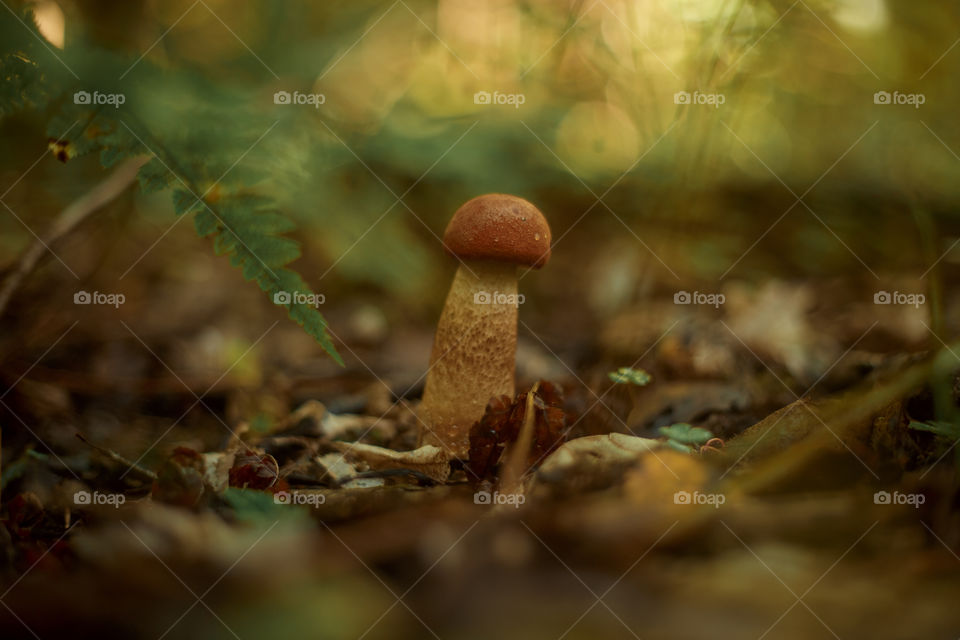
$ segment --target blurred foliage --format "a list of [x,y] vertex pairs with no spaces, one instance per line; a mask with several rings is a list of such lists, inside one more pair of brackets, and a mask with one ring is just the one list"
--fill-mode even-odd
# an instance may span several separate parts
[[938,421],[918,422],[920,421],[911,421],[908,426],[912,429],[932,433],[936,436],[941,439],[940,451],[936,453],[938,461],[953,451],[954,466],[959,473],[960,471],[960,447],[956,446],[960,443],[960,426],[954,423]]
[[[0,16],[4,78],[0,104],[3,115],[33,113],[43,117],[53,138],[69,140],[71,156],[99,149],[105,165],[147,148],[158,156],[143,172],[146,187],[189,188],[174,195],[177,213],[195,213],[199,233],[214,233],[216,246],[265,289],[308,290],[307,283],[285,268],[298,251],[286,236],[297,219],[307,255],[324,255],[321,280],[329,274],[412,300],[441,283],[439,237],[450,213],[467,198],[488,191],[513,192],[543,205],[560,239],[583,219],[587,227],[613,215],[632,230],[648,225],[700,224],[709,237],[696,238],[682,259],[699,275],[720,275],[796,197],[815,188],[791,216],[804,221],[790,240],[804,266],[829,265],[832,251],[859,269],[835,238],[857,239],[886,217],[905,217],[919,203],[940,223],[949,224],[960,192],[955,76],[960,64],[960,49],[951,49],[960,19],[959,7],[869,0],[813,0],[799,3],[761,0],[536,0],[355,2],[100,2],[17,2]],[[72,103],[75,91],[122,93],[124,104],[93,109]],[[331,350],[319,312],[304,304],[290,313]],[[924,94],[923,105],[875,104],[874,93]],[[676,93],[723,96],[722,104],[677,104]],[[893,260],[900,247],[856,245],[856,252]],[[477,93],[522,97],[522,104],[483,104],[474,100]],[[275,104],[275,93],[322,97],[322,103]],[[32,10],[49,42],[31,32]],[[203,204],[190,206],[191,193],[204,194]],[[226,224],[213,225],[211,210]],[[2,222],[22,234],[15,221]]]
[[687,423],[677,423],[672,425],[660,427],[658,430],[660,435],[667,438],[667,445],[676,450],[687,453],[698,450],[702,446],[714,437],[713,433],[706,429],[699,427],[694,427]]
[[917,430],[930,432],[943,437],[953,440],[960,440],[960,426],[946,422],[934,421],[926,422],[910,421],[909,428]]
[[621,367],[615,372],[608,372],[608,378],[616,384],[630,384],[638,386],[644,386],[652,380],[652,376],[647,372],[641,369],[636,369],[629,367]]

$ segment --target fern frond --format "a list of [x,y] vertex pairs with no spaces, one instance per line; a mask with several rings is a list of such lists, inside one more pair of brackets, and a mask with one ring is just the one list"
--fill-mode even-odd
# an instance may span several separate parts
[[[327,331],[327,323],[317,308],[304,300],[321,300],[289,265],[301,256],[298,243],[284,235],[297,226],[280,212],[273,198],[253,193],[250,186],[264,179],[255,169],[237,164],[250,149],[242,146],[246,131],[259,129],[263,123],[256,112],[242,106],[253,102],[187,73],[170,74],[151,66],[148,60],[138,61],[136,70],[125,82],[133,59],[78,42],[58,53],[44,42],[29,12],[18,15],[0,10],[0,107],[0,116],[24,109],[39,110],[55,104],[47,129],[65,159],[96,152],[103,167],[110,167],[132,156],[147,154],[153,157],[137,174],[143,192],[170,190],[175,215],[193,215],[195,229],[201,237],[211,236],[215,253],[228,257],[247,281],[255,281],[272,302],[285,305],[289,317],[311,335],[334,360],[344,365]],[[124,95],[121,104],[76,103],[75,93],[97,91]],[[214,184],[210,196],[196,185]]]

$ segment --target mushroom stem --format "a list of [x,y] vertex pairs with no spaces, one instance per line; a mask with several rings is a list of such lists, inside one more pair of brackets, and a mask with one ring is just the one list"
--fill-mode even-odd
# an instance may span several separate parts
[[440,446],[448,450],[452,456],[466,458],[469,450],[469,431],[473,424],[480,420],[491,397],[514,396],[515,355],[517,339],[517,264],[483,260],[469,260],[458,268],[439,321],[424,392],[422,408],[427,428],[422,433],[422,443]]

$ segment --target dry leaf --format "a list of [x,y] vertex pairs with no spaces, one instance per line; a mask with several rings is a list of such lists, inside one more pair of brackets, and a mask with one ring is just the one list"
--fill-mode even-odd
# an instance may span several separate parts
[[396,433],[396,425],[393,420],[371,416],[351,414],[332,414],[320,401],[310,400],[298,407],[283,423],[283,429],[291,428],[308,419],[314,426],[309,430],[312,434],[324,436],[332,440],[351,441],[362,438],[385,442],[391,439]]
[[220,493],[229,487],[229,477],[230,471],[234,464],[235,452],[209,452],[203,454],[203,480],[205,485],[216,493]]
[[282,482],[279,475],[279,466],[276,460],[270,454],[259,454],[249,449],[236,454],[233,464],[229,472],[229,483],[230,487],[257,489],[268,489]]
[[758,288],[753,289],[745,285],[731,285],[726,289],[728,296],[726,307],[729,328],[736,337],[766,360],[772,359],[783,366],[798,380],[811,384],[836,361],[839,350],[836,340],[818,328],[811,317],[811,311],[817,302],[816,295],[811,287],[771,279]]
[[205,463],[203,455],[192,449],[185,447],[177,447],[170,456],[161,466],[157,473],[157,477],[152,486],[152,495],[154,499],[165,503],[183,506],[193,506],[198,504],[205,491]]
[[349,460],[366,463],[372,470],[404,469],[419,472],[439,483],[445,482],[450,473],[449,459],[446,453],[438,447],[431,445],[427,445],[411,451],[400,452],[376,446],[359,443],[348,444],[334,441],[333,446],[343,453]]
[[[526,416],[528,391],[517,395],[513,402],[506,396],[492,399],[488,405],[483,417],[471,428],[468,468],[472,480],[476,483],[492,479],[496,474],[496,469],[506,448],[518,438]],[[559,386],[542,380],[533,387],[533,407],[535,412],[532,439],[525,461],[527,470],[536,465],[562,442],[566,419],[562,406],[562,392]]]
[[346,489],[367,488],[384,486],[386,481],[382,478],[359,478],[355,477],[360,471],[357,466],[347,461],[344,453],[331,453],[316,457],[315,461],[323,471],[322,479],[329,478],[334,486]]
[[694,422],[707,415],[732,411],[743,411],[755,399],[740,385],[703,381],[682,381],[661,383],[642,392],[636,408],[629,413],[628,424],[633,428],[643,427],[657,423]]
[[346,460],[344,453],[328,453],[316,458],[316,462],[322,467],[324,473],[324,477],[328,477],[333,481],[335,485],[339,485],[343,482],[354,476],[358,473],[358,469]]
[[698,457],[668,449],[664,449],[655,455],[641,456],[633,466],[626,471],[624,478],[624,495],[633,504],[648,506],[661,510],[672,510],[677,507],[685,508],[691,506],[684,498],[677,499],[677,493],[692,494],[703,491],[710,481],[710,469]]
[[619,480],[627,470],[643,457],[659,449],[664,445],[661,441],[616,433],[583,437],[566,442],[546,458],[536,476],[538,481],[569,490],[585,490],[602,488],[610,485]]

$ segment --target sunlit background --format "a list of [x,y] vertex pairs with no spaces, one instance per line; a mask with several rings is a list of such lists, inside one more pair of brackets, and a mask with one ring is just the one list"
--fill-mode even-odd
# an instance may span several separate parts
[[[204,118],[212,98],[232,103],[236,130],[251,134],[228,143],[242,151],[276,121],[280,122],[242,161],[301,223],[307,258],[339,280],[367,283],[395,296],[421,295],[441,280],[436,239],[457,204],[489,189],[519,193],[540,204],[552,221],[556,237],[622,238],[645,261],[656,253],[648,268],[708,279],[720,277],[802,193],[806,196],[771,233],[727,275],[750,277],[770,252],[792,269],[860,271],[857,255],[875,271],[926,270],[912,217],[916,208],[947,217],[958,193],[953,78],[960,62],[955,45],[957,8],[866,0],[815,2],[684,1],[486,2],[268,3],[201,2],[36,2],[40,30],[56,48],[95,44],[135,59],[143,50],[151,71],[134,67],[124,79],[105,81],[135,95],[126,103],[159,130],[186,128],[183,118]],[[277,108],[270,96],[281,89],[324,94],[320,108]],[[218,95],[197,95],[167,74],[184,68],[218,88]],[[925,95],[920,107],[873,103],[877,91]],[[722,105],[677,105],[673,97],[680,91],[722,95]],[[521,105],[475,104],[474,95],[481,91],[523,95]],[[6,244],[13,249],[30,235],[13,220],[4,219]],[[900,247],[872,237],[890,227],[913,232]],[[78,85],[95,85],[106,74],[87,59]],[[162,224],[168,210],[142,201],[137,205]],[[557,243],[558,262],[574,252],[575,241]],[[48,166],[64,179],[87,168]],[[15,154],[7,154],[8,172],[22,166]],[[8,123],[7,137],[24,131]],[[653,251],[630,239],[634,233]],[[216,124],[230,131],[226,116]]]
[[[879,314],[895,318],[889,333],[911,348],[932,344],[926,325],[939,323],[941,274],[957,265],[955,208],[960,192],[955,77],[960,68],[958,8],[867,0],[777,2],[672,0],[363,2],[28,2],[43,37],[44,78],[61,91],[9,109],[0,129],[5,148],[0,173],[10,215],[0,216],[0,247],[8,263],[53,222],[57,212],[102,176],[98,145],[128,131],[209,202],[238,193],[270,198],[299,228],[290,234],[303,248],[293,268],[327,300],[322,309],[336,341],[361,350],[394,341],[411,347],[395,358],[425,364],[432,330],[455,265],[439,243],[447,220],[463,201],[494,190],[524,196],[542,208],[553,227],[554,257],[546,269],[522,275],[525,326],[574,363],[596,339],[612,352],[635,356],[666,323],[650,319],[678,289],[724,291],[745,318],[765,299],[772,314],[784,303],[777,283],[809,277],[816,286],[788,303],[802,312],[823,304],[821,285],[831,287],[833,315],[861,317],[853,338]],[[48,257],[24,291],[50,317],[50,336],[71,320],[61,304],[79,287],[125,293],[121,318],[209,356],[216,370],[253,345],[251,326],[265,326],[282,315],[191,230],[190,216],[174,217],[169,191],[131,195],[57,246],[64,263]],[[928,292],[933,306],[877,309],[871,297],[879,290]],[[319,353],[286,321],[279,330],[292,344],[283,357],[304,363]],[[70,100],[75,91],[122,93],[125,102],[93,111]],[[812,374],[841,352],[842,340],[801,367]],[[230,373],[246,385],[262,379],[258,367]],[[44,147],[47,137],[67,145],[60,163]],[[9,19],[10,38],[31,42],[25,26]],[[81,322],[78,334],[99,328]]]

